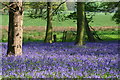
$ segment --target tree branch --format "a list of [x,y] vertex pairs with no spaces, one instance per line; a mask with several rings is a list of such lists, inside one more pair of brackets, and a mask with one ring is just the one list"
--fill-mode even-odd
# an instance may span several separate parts
[[5,7],[0,10],[1,11],[3,11],[8,8],[6,7]]
[[[66,2],[68,1],[66,0],[64,2],[60,3],[56,9],[52,12],[51,16],[58,10],[60,6]],[[46,16],[45,19],[47,18]]]
[[[0,3],[8,8],[12,9],[13,11],[17,11],[13,8],[9,6],[11,6],[16,3],[13,3],[9,5],[8,5],[4,3],[0,2]],[[4,11],[4,8],[3,9]]]
[[52,15],[58,10],[60,6],[66,2],[68,1],[66,0],[64,2],[60,3],[56,9],[52,12]]

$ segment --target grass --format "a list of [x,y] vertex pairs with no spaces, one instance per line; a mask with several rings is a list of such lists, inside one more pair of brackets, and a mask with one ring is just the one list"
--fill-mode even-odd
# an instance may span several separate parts
[[23,36],[23,40],[24,42],[31,41],[41,41],[39,40],[43,41],[45,36],[45,32],[40,32],[31,31],[27,32],[24,32]]
[[[97,14],[93,17],[93,21],[95,22],[89,24],[92,26],[98,27],[101,26],[99,27],[104,26],[118,26],[112,19],[112,17],[114,13],[109,13],[106,15],[103,13],[95,13]],[[46,26],[46,20],[39,18],[34,19],[29,17],[26,15],[24,15],[23,26]],[[76,21],[70,19],[63,21],[61,21],[57,20],[58,18],[59,17],[55,16],[54,17],[56,20],[53,20],[53,26],[57,26],[58,27],[62,26],[65,27],[72,26],[76,26]],[[2,16],[2,20],[0,20],[0,23],[1,21],[3,26],[7,26],[8,24],[8,15],[2,15],[1,17],[0,15],[0,19]]]
[[[42,43],[45,37],[45,32],[33,31],[24,31],[23,36],[23,42],[32,41],[42,41]],[[102,40],[107,41],[116,40],[120,40],[120,37],[118,35],[118,31],[114,30],[115,31],[111,30],[108,30],[110,31],[97,31],[97,33]],[[76,38],[74,34],[75,33],[77,32],[72,32],[68,31],[67,33],[66,42],[68,42],[75,41],[75,37]],[[53,32],[53,36],[55,33],[57,37],[57,42],[61,42],[62,41],[63,33],[58,31],[57,32]],[[4,30],[2,32],[2,41],[0,42],[7,42],[7,32],[8,31]],[[85,39],[87,42],[87,37],[85,34]]]
[[107,41],[114,40],[120,40],[120,37],[117,35],[104,35],[100,36],[102,39]]
[[93,17],[93,21],[95,21],[89,25],[97,27],[102,26],[118,26],[118,24],[116,24],[112,19],[112,15],[113,17],[114,13],[109,13],[106,15],[103,13],[96,13],[95,17]]
[[[40,18],[36,18],[36,19],[28,17],[29,16],[24,16],[23,22],[23,26],[46,26],[46,22],[48,21],[45,20]],[[58,27],[63,26],[67,27],[68,26],[76,26],[75,22],[73,21],[75,20],[66,20],[62,22],[61,22],[57,20],[55,21],[53,21],[53,26],[57,26]],[[8,15],[2,15],[2,20],[0,20],[0,22],[1,22],[3,26],[7,26],[9,22],[8,19]],[[1,18],[1,17],[0,16],[0,18]]]

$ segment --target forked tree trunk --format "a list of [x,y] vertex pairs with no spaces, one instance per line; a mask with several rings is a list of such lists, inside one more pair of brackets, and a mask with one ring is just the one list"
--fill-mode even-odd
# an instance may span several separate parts
[[90,29],[89,24],[87,20],[86,13],[85,15],[85,28],[87,36],[88,36],[88,40],[91,42],[95,42],[95,39]]
[[85,12],[84,7],[84,2],[77,2],[77,30],[76,43],[74,44],[79,45],[83,45],[84,37],[85,23],[85,14],[84,10]]
[[22,55],[22,34],[23,30],[22,26],[23,22],[22,23],[23,19],[23,13],[22,4],[22,0],[17,0],[20,2],[10,2],[10,6],[11,4],[10,8],[11,7],[9,11],[9,24],[8,39],[8,45],[7,56],[13,55],[17,56],[18,55]]
[[48,43],[52,43],[52,3],[51,2],[47,2],[47,26],[46,31],[45,42]]

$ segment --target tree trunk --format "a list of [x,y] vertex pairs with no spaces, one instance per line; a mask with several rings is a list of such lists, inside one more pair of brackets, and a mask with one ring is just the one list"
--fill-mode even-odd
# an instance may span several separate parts
[[89,29],[89,24],[86,17],[86,13],[85,15],[85,27],[88,38],[89,41],[91,42],[95,42],[95,39],[92,33],[91,32],[90,27]]
[[48,43],[52,43],[52,3],[51,2],[47,2],[47,26],[46,31],[45,42]]
[[20,1],[16,3],[17,2],[12,2],[8,3],[12,6],[11,7],[9,11],[9,24],[8,39],[8,45],[7,56],[13,55],[17,56],[18,55],[22,55],[22,34],[23,30],[22,26],[23,22],[23,11],[22,4],[22,0],[18,0]]
[[77,30],[76,43],[74,44],[79,45],[83,45],[84,37],[85,23],[85,14],[84,10],[85,12],[84,6],[84,2],[77,2]]

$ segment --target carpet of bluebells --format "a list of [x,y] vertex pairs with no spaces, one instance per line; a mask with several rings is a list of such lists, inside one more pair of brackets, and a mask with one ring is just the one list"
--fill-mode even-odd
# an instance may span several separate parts
[[2,64],[0,64],[1,67],[2,65],[2,74],[0,74],[1,75],[4,77],[8,77],[25,78],[118,78],[120,77],[118,63],[120,60],[118,57],[119,56],[118,49],[120,44],[118,44],[118,41],[114,41],[110,42],[94,42],[96,43],[86,42],[87,43],[83,46],[80,46],[74,45],[74,42],[61,42],[49,44],[50,43],[32,42],[23,43],[23,54],[24,55],[15,57],[13,56],[9,57],[5,57],[6,55],[7,47],[7,43],[0,43],[0,48],[2,48],[1,52],[0,53],[3,55],[0,57],[2,60]]

